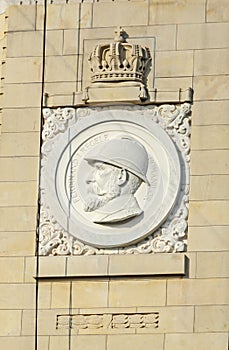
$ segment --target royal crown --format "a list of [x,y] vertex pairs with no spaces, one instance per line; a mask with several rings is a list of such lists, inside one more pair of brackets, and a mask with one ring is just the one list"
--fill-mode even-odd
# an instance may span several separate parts
[[151,56],[149,48],[136,44],[126,43],[127,34],[121,27],[115,32],[116,34],[113,42],[109,43],[96,45],[89,58],[89,60],[91,67],[91,79],[92,83],[105,82],[139,82],[145,85],[148,73],[149,73],[151,65]]

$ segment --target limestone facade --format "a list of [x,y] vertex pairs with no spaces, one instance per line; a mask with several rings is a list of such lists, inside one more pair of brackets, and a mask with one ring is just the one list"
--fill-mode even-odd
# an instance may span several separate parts
[[150,47],[153,58],[153,69],[148,81],[151,90],[157,92],[156,105],[163,103],[178,104],[186,100],[185,91],[190,87],[194,90],[191,120],[190,189],[187,251],[180,253],[121,256],[111,255],[81,256],[36,256],[36,246],[39,208],[38,199],[41,135],[43,122],[41,114],[43,21],[44,17],[43,1],[28,1],[5,8],[0,17],[1,87],[0,91],[1,125],[0,176],[0,350],[74,350],[155,349],[159,350],[228,349],[229,262],[228,252],[229,244],[229,141],[229,71],[228,67],[229,49],[229,5],[227,0],[169,0],[109,1],[87,1],[48,1],[45,72],[45,107],[85,107],[81,92],[90,84],[88,58],[91,49],[101,40],[111,40],[117,26],[123,26],[130,37]]

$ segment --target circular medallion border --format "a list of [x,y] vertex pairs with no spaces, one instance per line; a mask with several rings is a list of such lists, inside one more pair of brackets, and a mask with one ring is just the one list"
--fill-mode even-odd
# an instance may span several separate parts
[[[69,126],[65,132],[57,138],[51,151],[47,154],[47,158],[43,168],[43,185],[46,204],[53,216],[66,232],[85,243],[93,246],[105,248],[127,246],[139,241],[151,234],[165,221],[175,204],[180,189],[181,169],[179,158],[175,145],[163,129],[140,111],[133,111],[114,109],[92,111],[90,115],[80,119],[73,125]],[[135,194],[136,200],[144,213],[131,219],[115,223],[98,224],[92,221],[93,212],[84,212],[84,202],[86,194],[86,185],[87,175],[90,171],[90,166],[86,160],[88,153],[98,145],[121,137],[129,137],[138,141],[147,151],[149,162],[147,177],[149,184],[143,183]]]

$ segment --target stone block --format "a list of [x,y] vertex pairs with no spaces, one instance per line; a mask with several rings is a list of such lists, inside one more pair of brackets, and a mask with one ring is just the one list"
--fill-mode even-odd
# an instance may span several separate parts
[[229,237],[228,233],[229,227],[227,226],[207,226],[205,227],[189,227],[188,242],[188,247],[189,251],[225,251],[229,246]]
[[36,83],[32,84],[28,83],[29,84],[5,84],[4,87],[3,108],[7,108],[28,107],[38,107],[40,106],[41,98],[41,85],[40,83]]
[[[1,325],[0,330],[0,336],[2,337],[6,336],[7,337],[15,336],[19,336],[21,332],[21,310],[0,310],[0,321]],[[0,339],[0,343],[1,345],[1,341]]]
[[108,274],[108,256],[102,256],[96,255],[96,256],[68,257],[67,260],[67,275],[70,276],[103,276]]
[[192,226],[212,226],[229,225],[229,217],[227,214],[229,210],[229,201],[194,201],[190,202],[189,225]]
[[0,207],[0,215],[1,219],[0,226],[0,231],[31,231],[36,229],[37,213],[37,207]]
[[6,84],[7,83],[22,83],[41,82],[42,66],[42,58],[40,57],[22,57],[18,58],[8,58],[6,64],[5,74],[4,75]]
[[118,279],[110,281],[109,294],[109,307],[120,307],[145,306],[161,306],[165,305],[166,291],[166,281],[161,280],[141,279],[129,280],[131,279]]
[[191,159],[191,175],[198,175],[221,174],[229,174],[229,165],[228,161],[229,157],[229,150],[215,150],[197,151],[193,150],[192,152]]
[[12,31],[14,32],[16,31],[35,30],[36,9],[36,7],[34,6],[21,6],[15,5],[17,6],[11,6],[9,7],[7,12],[8,20],[8,31]]
[[34,283],[36,282],[35,277],[36,277],[37,263],[37,257],[33,256],[28,257],[27,255],[24,259],[24,266],[25,264],[24,273],[24,282],[27,283]]
[[[18,337],[19,336],[16,336],[12,337],[1,337],[0,342],[1,346],[1,350],[26,350],[34,350],[34,336],[29,336],[31,337],[26,336],[22,336]],[[38,350],[49,350],[49,337],[47,336],[45,337],[39,337],[38,340]]]
[[228,48],[228,36],[227,34],[229,30],[229,23],[218,23],[198,24],[194,24],[178,25],[177,46],[177,50],[196,49],[202,49],[200,50],[211,48]]
[[0,239],[1,243],[0,248],[0,255],[3,256],[33,256],[35,252],[36,233],[35,231],[33,232],[0,232]]
[[[27,57],[42,56],[43,31],[26,31],[24,32],[16,32],[7,34],[7,57],[16,57],[14,58],[23,57]],[[46,56],[53,55],[62,55],[63,39],[63,30],[53,30],[51,31],[47,31],[46,36]],[[33,44],[36,43],[36,45]]]
[[[70,3],[68,4],[55,4],[55,7],[51,4],[47,6],[47,30],[51,30],[58,29],[58,30],[68,28],[66,29],[77,28],[91,28],[92,12],[92,7],[91,3]],[[41,31],[43,27],[43,6],[37,6],[37,15],[36,28]]]
[[196,50],[194,54],[194,59],[195,63],[194,70],[194,75],[209,75],[224,74],[228,74],[229,49],[215,49],[213,50]]
[[185,256],[182,254],[159,254],[147,255],[141,254],[143,255],[114,255],[109,257],[109,275],[152,275],[175,274],[185,274]]
[[155,68],[156,66],[155,72],[155,76],[158,77],[173,77],[192,76],[193,72],[193,53],[194,52],[186,50],[188,51],[169,51],[157,52],[156,55]]
[[49,102],[51,97],[55,95],[57,96],[61,96],[71,95],[71,96],[73,100],[73,94],[76,90],[76,86],[77,84],[75,80],[74,81],[66,82],[60,82],[62,81],[56,82],[45,82],[45,93],[49,94],[48,95],[48,104]]
[[71,338],[66,336],[51,336],[50,339],[50,345],[49,350],[69,350],[70,348],[80,350],[106,350],[106,336],[104,335],[79,335],[75,336],[71,336]]
[[93,4],[93,27],[111,27],[111,17],[112,19],[112,26],[119,26],[120,22],[126,30],[126,26],[147,25],[148,21],[148,3],[144,1],[138,1],[134,2],[121,2],[117,4],[110,2],[97,2]]
[[40,152],[40,136],[39,132],[31,132],[27,133],[6,133],[2,134],[2,146],[0,150],[0,156],[6,157],[11,156],[39,156]]
[[192,176],[191,179],[191,183],[190,200],[228,200],[229,198],[229,188],[228,183],[229,179],[229,175],[204,175],[202,176]]
[[0,279],[1,283],[18,283],[23,282],[24,268],[24,258],[22,257],[0,257]]
[[71,285],[70,282],[66,282],[65,281],[61,282],[53,282],[52,285],[51,305],[51,308],[70,308],[71,306],[71,297],[70,289]]
[[192,87],[192,78],[190,77],[180,77],[178,78],[155,78],[155,88],[157,88],[159,90],[170,92],[178,91],[180,89],[187,89],[188,87]]
[[153,334],[155,335],[147,334],[141,334],[143,335],[136,334],[138,335],[135,334],[131,335],[108,335],[107,342],[107,349],[112,350],[118,350],[116,349],[123,350],[129,349],[136,350],[141,350],[143,349],[148,350],[152,349],[152,344],[155,349],[159,350],[163,350],[164,336],[161,334]]
[[196,306],[195,309],[195,326],[194,331],[197,332],[227,332],[229,327],[228,324],[228,319],[229,307],[224,305],[221,305],[217,306]]
[[227,335],[222,333],[201,333],[197,334],[166,334],[165,339],[165,350],[193,350],[195,349],[212,350],[218,349],[223,350],[227,350]]
[[38,288],[38,301],[39,309],[50,309],[51,305],[52,291],[52,283],[48,281],[40,281]]
[[30,181],[37,180],[38,176],[39,157],[22,157],[14,158],[10,157],[12,158],[0,158],[0,166],[1,170],[0,175],[0,181]]
[[39,277],[61,277],[65,276],[66,272],[66,258],[65,256],[45,257],[41,256],[40,258],[39,256]]
[[217,149],[229,149],[229,125],[209,125],[207,126],[192,126],[192,133],[191,144],[192,150],[196,150]]
[[108,282],[105,280],[100,280],[102,281],[96,280],[93,281],[89,280],[77,280],[79,281],[74,281],[72,284],[72,307],[75,308],[94,308],[105,307],[107,306],[108,294]]
[[33,309],[35,306],[35,285],[33,284],[22,284],[16,283],[18,284],[0,284],[0,296],[1,294],[0,303],[0,308],[3,309]]
[[228,292],[229,284],[229,279],[213,278],[215,279],[208,279],[203,279],[176,280],[168,280],[167,291],[167,305],[206,305],[215,304],[213,305],[222,304],[227,304],[229,301],[229,296]]
[[[51,57],[47,57],[46,61],[45,80],[49,82],[75,81],[76,80],[77,62],[78,56],[49,56]],[[61,92],[64,93],[64,91]]]
[[[205,252],[201,253],[197,253],[197,264],[196,277],[199,278],[216,278],[218,277],[225,278],[229,277],[229,252]],[[229,243],[226,247],[225,245],[225,249],[229,249]],[[228,238],[228,244],[229,240]]]
[[164,1],[150,0],[150,11],[149,22],[152,26],[152,24],[159,24],[182,23],[194,23],[205,22],[205,0],[191,0],[193,1],[187,0],[179,0],[175,2],[172,0]]
[[21,109],[4,109],[3,113],[2,114],[2,133],[6,132],[34,132],[39,131],[40,127],[40,108],[25,108]]
[[229,124],[229,112],[228,114],[229,106],[229,101],[225,101],[221,100],[223,101],[197,101],[193,104],[192,109],[192,125],[202,125]]
[[0,182],[0,206],[35,206],[37,203],[38,193],[37,184],[34,180],[34,182]]
[[206,4],[206,16],[207,22],[218,22],[229,21],[229,4],[227,0],[220,0],[222,1],[214,0],[208,0],[208,1]]
[[194,101],[206,100],[210,100],[229,99],[229,75],[220,75],[218,76],[200,76],[194,77],[194,90],[195,92],[194,97]]

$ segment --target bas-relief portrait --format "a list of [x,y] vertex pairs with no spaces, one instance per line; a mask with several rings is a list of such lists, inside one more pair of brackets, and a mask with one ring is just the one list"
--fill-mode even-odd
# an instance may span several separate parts
[[86,177],[86,186],[87,188],[84,206],[84,212],[95,212],[92,221],[99,224],[106,223],[118,223],[135,217],[141,215],[143,211],[134,195],[144,181],[147,185],[149,183],[146,176],[148,167],[148,155],[143,145],[133,138],[123,137],[110,140],[96,147],[90,152],[85,159],[91,167],[91,171]]

